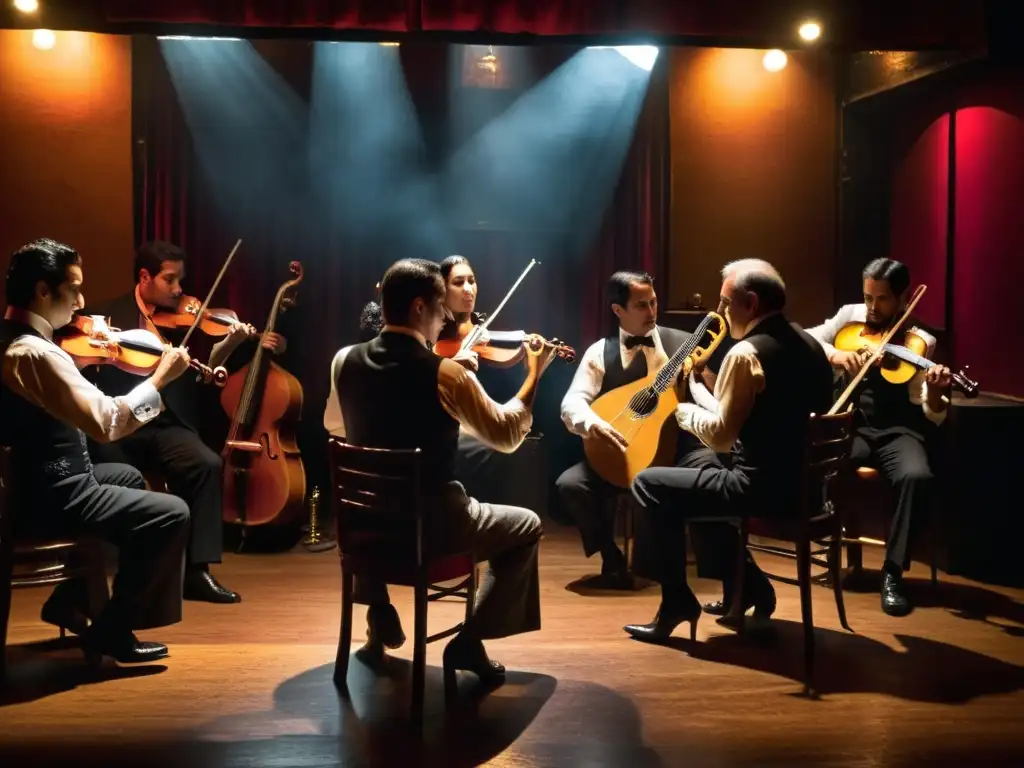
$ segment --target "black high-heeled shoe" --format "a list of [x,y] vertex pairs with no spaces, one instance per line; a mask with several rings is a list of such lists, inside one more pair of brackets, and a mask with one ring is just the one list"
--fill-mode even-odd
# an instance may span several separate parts
[[42,606],[40,618],[43,622],[59,628],[59,638],[64,639],[68,632],[78,636],[84,635],[89,629],[89,619],[79,610],[61,607],[48,602]]
[[481,641],[477,640],[468,641],[456,636],[445,648],[443,655],[443,670],[445,697],[449,703],[453,700],[457,689],[456,670],[470,671],[477,676],[482,684],[489,687],[500,685],[505,680],[506,670],[502,664],[489,658]]
[[696,639],[697,626],[702,610],[700,603],[691,592],[685,603],[667,603],[664,599],[653,622],[646,624],[632,624],[624,626],[624,631],[636,639],[654,643],[663,643],[669,639],[678,625],[684,622],[690,622],[690,640],[695,643]]
[[[766,621],[774,614],[777,605],[775,592],[771,585],[767,584],[750,593],[744,601],[743,609],[745,613],[752,608],[754,609],[753,616],[755,620]],[[721,617],[726,616],[731,608],[731,596],[721,600],[704,604],[703,611],[708,614]]]

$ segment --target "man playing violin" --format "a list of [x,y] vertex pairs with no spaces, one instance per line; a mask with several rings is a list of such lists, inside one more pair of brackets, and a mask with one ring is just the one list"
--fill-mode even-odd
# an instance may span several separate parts
[[[515,398],[502,405],[490,399],[474,376],[462,366],[431,351],[446,318],[444,281],[437,263],[408,258],[392,264],[381,281],[381,304],[385,326],[373,340],[340,349],[331,364],[331,389],[324,415],[325,430],[357,446],[422,450],[435,491],[429,496],[426,539],[452,552],[473,551],[478,561],[489,560],[490,569],[472,615],[444,651],[445,668],[470,670],[487,682],[499,682],[504,676],[504,667],[488,658],[482,641],[540,629],[540,603],[537,555],[542,530],[538,515],[524,508],[484,503],[468,495],[455,476],[455,458],[461,426],[494,450],[511,453],[524,441],[532,423],[532,410],[538,384],[554,353],[538,336],[526,339],[526,379]],[[405,636],[384,584],[356,580],[355,601],[369,605],[367,652],[378,654],[404,644]]]
[[[192,513],[184,591],[185,599],[222,603],[240,602],[240,596],[217,583],[208,566],[222,561],[222,459],[205,444],[198,433],[200,422],[199,404],[203,402],[194,377],[185,376],[164,393],[165,410],[143,428],[116,444],[90,444],[90,451],[97,461],[118,461],[147,470],[154,469],[166,480],[169,490],[186,501]],[[140,245],[134,260],[135,289],[109,302],[82,310],[84,314],[108,317],[110,326],[121,329],[144,328],[177,346],[187,330],[160,326],[160,312],[178,312],[186,264],[186,252],[171,243],[156,241]],[[108,365],[85,370],[86,376],[105,392],[122,395],[138,385],[139,377]],[[213,367],[223,364],[242,343],[258,334],[253,326],[238,322],[212,349],[208,364]],[[284,338],[269,333],[263,345],[277,353],[285,350]]]
[[[595,414],[589,405],[606,392],[639,380],[660,367],[690,338],[690,333],[657,325],[657,297],[651,276],[645,273],[621,271],[611,275],[608,286],[610,303],[619,325],[617,334],[595,342],[586,350],[561,405],[562,420],[570,432],[589,440],[602,440],[625,448],[627,442],[613,427]],[[599,552],[602,558],[601,585],[610,588],[630,588],[632,581],[628,572],[626,558],[615,542],[612,521],[607,513],[606,501],[621,491],[599,477],[585,460],[564,471],[557,480],[556,484],[563,506],[580,530],[584,551],[587,558]],[[676,461],[680,465],[686,465],[702,447],[698,440],[684,433],[679,442]]]
[[[877,465],[894,489],[898,499],[887,539],[881,593],[881,609],[891,616],[904,616],[912,610],[903,582],[903,571],[910,567],[910,545],[913,517],[926,503],[934,481],[926,448],[927,437],[947,416],[947,398],[951,389],[951,372],[946,366],[935,365],[914,376],[906,386],[886,382],[877,366],[867,373],[853,395],[858,409],[858,426],[851,457],[854,462]],[[844,305],[832,318],[807,331],[820,342],[833,366],[852,377],[858,373],[871,354],[870,350],[841,350],[832,345],[837,335],[848,323],[864,323],[869,331],[884,333],[902,316],[910,295],[910,272],[906,265],[896,260],[880,258],[868,264],[862,274],[864,303]],[[923,339],[927,347],[924,357],[932,357],[936,339],[921,328],[900,329],[892,341],[897,342],[908,331]]]
[[132,631],[170,625],[181,620],[181,567],[187,536],[189,509],[178,497],[144,490],[144,479],[136,468],[119,464],[92,464],[86,448],[86,436],[102,444],[124,439],[155,419],[165,406],[160,395],[189,368],[189,355],[185,349],[166,349],[152,374],[120,397],[107,396],[82,375],[72,357],[54,342],[54,332],[69,324],[82,303],[83,270],[80,255],[70,246],[47,239],[32,241],[12,255],[6,279],[6,310],[0,343],[3,361],[0,406],[0,442],[11,448],[12,509],[15,532],[51,538],[93,533],[119,547],[119,568],[109,596],[105,576],[96,583],[73,580],[60,584],[42,608],[42,620],[80,634],[87,656],[108,655],[125,664],[165,658],[168,647],[159,643],[138,641]]

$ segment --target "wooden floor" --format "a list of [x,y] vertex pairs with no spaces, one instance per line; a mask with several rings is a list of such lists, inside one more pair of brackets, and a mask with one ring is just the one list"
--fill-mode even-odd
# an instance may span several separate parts
[[[627,638],[621,625],[652,618],[659,599],[656,587],[634,593],[581,594],[566,587],[599,567],[583,558],[574,532],[552,525],[542,548],[543,631],[490,644],[490,651],[511,669],[506,686],[481,697],[471,677],[460,681],[460,708],[445,718],[439,669],[442,642],[428,648],[427,720],[421,741],[406,723],[410,646],[400,649],[390,675],[377,677],[355,660],[350,671],[352,705],[341,703],[331,682],[340,611],[337,552],[227,556],[217,575],[245,597],[234,607],[188,603],[182,624],[143,635],[171,643],[172,658],[147,668],[105,667],[99,678],[89,678],[74,644],[53,643],[54,632],[37,620],[45,589],[16,592],[10,639],[11,685],[0,697],[0,764],[178,765],[263,767],[340,765],[533,766],[939,766],[1024,765],[1024,591],[990,588],[948,578],[936,594],[928,590],[922,565],[910,572],[921,609],[901,620],[880,613],[877,594],[846,594],[853,635],[840,630],[830,589],[814,588],[822,699],[800,697],[801,639],[796,588],[778,584],[777,638],[761,644],[739,639],[704,616],[694,645],[681,638],[670,647],[649,646]],[[458,621],[455,603],[433,608],[434,628]],[[409,590],[392,591],[409,634],[412,624]],[[713,597],[715,585],[697,581],[698,595]],[[363,641],[362,611],[357,609],[356,645]],[[784,573],[788,566],[767,556],[761,562]]]

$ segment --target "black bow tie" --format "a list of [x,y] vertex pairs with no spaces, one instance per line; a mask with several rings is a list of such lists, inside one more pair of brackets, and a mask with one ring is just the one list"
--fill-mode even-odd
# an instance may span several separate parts
[[624,343],[627,349],[631,349],[639,345],[647,346],[655,349],[655,344],[653,336],[627,336]]

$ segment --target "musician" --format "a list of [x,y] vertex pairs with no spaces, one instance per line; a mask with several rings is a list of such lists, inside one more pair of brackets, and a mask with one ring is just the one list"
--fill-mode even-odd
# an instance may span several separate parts
[[[878,466],[896,493],[897,501],[887,540],[881,591],[881,609],[890,616],[904,616],[912,610],[903,581],[903,571],[910,567],[910,546],[912,523],[921,508],[926,508],[934,480],[926,447],[927,439],[945,419],[948,411],[946,399],[951,390],[951,373],[946,366],[937,365],[920,372],[905,386],[890,383],[882,378],[880,368],[875,367],[865,376],[853,395],[858,411],[858,424],[851,455],[853,462]],[[858,372],[871,353],[838,350],[832,344],[840,330],[850,322],[865,323],[869,330],[883,334],[903,315],[910,295],[910,272],[906,265],[896,260],[880,258],[868,264],[862,274],[864,303],[846,305],[823,324],[808,330],[821,344],[834,368],[853,376]],[[926,357],[933,357],[936,339],[919,327],[907,328],[927,343]]]
[[[173,348],[165,353],[152,375],[120,397],[107,396],[82,376],[73,359],[54,342],[54,331],[68,324],[82,304],[83,262],[73,247],[47,239],[30,242],[12,255],[6,278],[6,309],[0,339],[3,360],[0,405],[0,442],[12,448],[14,528],[19,533],[55,537],[94,533],[119,547],[119,566],[109,601],[105,577],[99,585],[75,580],[59,584],[42,609],[42,620],[80,634],[87,654],[108,655],[123,663],[145,662],[165,657],[169,651],[162,643],[137,641],[133,631],[171,625],[181,620],[181,566],[187,535],[189,507],[176,496],[146,491],[141,474],[129,465],[92,464],[86,449],[86,435],[103,444],[124,438],[159,416],[164,406],[160,394],[190,366],[187,351]],[[99,600],[90,600],[98,588],[102,594]]]
[[[737,342],[726,354],[715,386],[715,399],[710,410],[694,403],[681,403],[676,411],[679,426],[699,438],[713,452],[732,452],[729,467],[707,452],[702,467],[649,468],[633,480],[632,491],[641,508],[636,518],[636,572],[662,584],[662,601],[655,619],[647,624],[627,625],[624,631],[638,639],[663,643],[679,623],[689,621],[694,634],[702,607],[688,586],[686,568],[686,525],[689,519],[748,515],[791,516],[798,507],[803,443],[810,412],[824,413],[831,405],[832,373],[819,343],[784,318],[786,288],[779,273],[767,262],[750,259],[732,263],[724,267],[719,309]],[[721,579],[730,600],[738,534],[732,525],[709,523],[694,547],[701,575]],[[775,595],[769,581],[747,552],[744,605],[754,607],[756,619],[767,619],[775,609]]]
[[[494,450],[511,453],[522,443],[532,423],[532,409],[538,382],[551,359],[550,347],[527,351],[527,377],[518,394],[502,406],[489,398],[475,377],[463,367],[430,351],[445,321],[445,285],[438,265],[421,259],[396,261],[387,271],[381,283],[381,304],[385,323],[379,336],[370,341],[341,349],[330,366],[332,386],[323,421],[328,432],[357,445],[395,449],[422,448],[434,488],[426,537],[439,551],[474,551],[478,560],[490,561],[490,574],[479,594],[473,615],[444,651],[444,663],[447,668],[470,670],[489,683],[504,677],[504,667],[488,658],[482,641],[537,630],[540,626],[539,580],[536,560],[541,530],[539,517],[528,509],[484,503],[467,495],[453,473],[460,425]],[[357,580],[355,601],[368,604],[368,646],[400,647],[405,638],[385,585]]]
[[[115,444],[90,443],[90,452],[97,461],[126,463],[144,469],[155,468],[165,479],[171,492],[187,502],[192,512],[184,590],[185,599],[221,603],[240,602],[240,595],[222,586],[210,572],[209,565],[222,562],[222,459],[203,442],[198,433],[200,393],[194,376],[184,376],[164,393],[165,409],[160,415],[130,436]],[[184,338],[185,330],[160,328],[152,320],[154,313],[160,310],[177,312],[186,268],[186,253],[176,245],[161,240],[140,245],[134,260],[135,287],[132,291],[111,301],[83,310],[84,314],[96,314],[108,318],[111,326],[122,329],[144,328],[176,345]],[[139,377],[111,366],[96,366],[85,371],[85,375],[105,392],[120,395],[131,391],[139,382]],[[224,363],[241,344],[258,333],[251,325],[239,323],[211,351],[209,361],[211,368]],[[263,345],[277,354],[285,350],[285,340],[277,334],[268,334]]]
[[[451,255],[440,262],[439,267],[445,283],[445,305],[451,317],[446,320],[439,335],[439,340],[459,338],[459,327],[479,325],[484,322],[486,316],[475,311],[478,289],[476,275],[468,259],[460,255]],[[492,449],[464,429],[460,427],[458,449],[456,456],[456,477],[466,488],[471,495],[486,495],[501,468],[502,454]],[[460,352],[451,359],[474,373],[479,373],[478,353],[468,350]],[[483,339],[488,339],[485,329]]]
[[[603,440],[625,447],[625,439],[609,424],[595,414],[589,405],[606,392],[639,380],[658,369],[691,337],[689,333],[657,325],[657,298],[652,277],[646,273],[620,271],[610,276],[608,291],[612,311],[618,319],[619,326],[617,334],[595,342],[586,350],[561,405],[562,419],[569,431],[586,439]],[[556,484],[563,506],[580,530],[584,551],[587,558],[598,552],[602,558],[601,585],[610,588],[630,588],[631,582],[625,556],[615,542],[612,522],[606,512],[606,500],[623,491],[601,479],[585,460],[561,473]],[[686,462],[701,445],[696,439],[686,436],[680,441],[677,458],[680,463]]]

